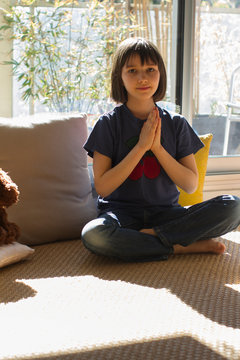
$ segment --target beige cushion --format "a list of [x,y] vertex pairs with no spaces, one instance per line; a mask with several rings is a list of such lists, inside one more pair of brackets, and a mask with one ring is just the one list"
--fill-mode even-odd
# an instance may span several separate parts
[[86,115],[82,114],[73,115],[69,114],[38,114],[30,117],[7,119],[0,118],[0,162],[1,166],[18,186],[20,191],[20,201],[16,204],[7,209],[9,220],[19,225],[21,230],[20,242],[27,244],[38,244],[60,240],[80,238],[81,230],[85,223],[96,216],[95,202],[92,197],[90,180],[87,165],[87,156],[83,146],[87,136],[87,130]]
[[35,250],[25,245],[15,242],[13,242],[13,243],[5,245],[0,246],[0,268],[18,262],[27,258],[32,254],[33,254]]

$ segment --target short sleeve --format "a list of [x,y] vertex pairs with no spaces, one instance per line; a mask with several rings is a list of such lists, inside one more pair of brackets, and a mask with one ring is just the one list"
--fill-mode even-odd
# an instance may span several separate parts
[[100,117],[90,134],[87,141],[84,145],[84,149],[87,151],[89,156],[93,157],[94,152],[96,151],[102,154],[111,158],[112,158],[113,154],[114,146],[114,141],[113,130],[111,122],[112,122],[111,118],[107,115],[102,115],[104,116]]
[[191,154],[194,154],[201,149],[204,145],[196,133],[183,116],[176,116],[175,122],[176,121],[175,127],[176,125],[176,131],[177,149],[176,158],[178,159],[182,158]]

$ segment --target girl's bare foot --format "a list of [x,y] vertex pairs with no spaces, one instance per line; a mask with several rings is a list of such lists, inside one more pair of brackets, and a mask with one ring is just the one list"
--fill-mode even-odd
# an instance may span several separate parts
[[207,240],[201,240],[191,244],[185,247],[180,245],[175,245],[173,246],[174,250],[174,254],[178,254],[199,253],[208,253],[221,254],[225,252],[226,248],[224,244],[215,239],[209,239]]
[[[199,253],[209,253],[220,254],[224,253],[226,249],[225,245],[217,240],[212,238],[212,239],[196,241],[196,242],[191,244],[187,246],[175,245],[173,246],[174,250],[174,254],[178,254]],[[155,236],[156,236],[155,230],[151,229],[143,229],[139,231],[145,233]]]
[[145,233],[155,236],[157,236],[154,230],[150,228],[148,229],[142,229],[139,231]]

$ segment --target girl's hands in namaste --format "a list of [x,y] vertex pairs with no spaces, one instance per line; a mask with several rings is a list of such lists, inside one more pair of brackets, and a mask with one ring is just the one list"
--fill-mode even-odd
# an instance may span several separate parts
[[150,112],[146,121],[143,126],[140,134],[139,141],[138,143],[140,147],[145,149],[145,151],[152,149],[153,145],[155,148],[157,141],[156,139],[157,133],[161,132],[161,125],[159,131],[158,127],[159,129],[159,119],[161,120],[159,116],[159,112],[155,106],[151,112]]
[[155,132],[155,136],[151,147],[151,151],[154,153],[158,150],[160,149],[161,145],[161,120],[158,109],[156,108],[157,125],[156,131]]

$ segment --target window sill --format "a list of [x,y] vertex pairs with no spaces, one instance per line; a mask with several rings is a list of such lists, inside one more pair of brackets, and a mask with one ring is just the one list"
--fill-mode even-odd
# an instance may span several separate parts
[[240,172],[238,173],[223,173],[207,174],[205,178],[205,180],[203,192],[204,200],[206,200],[216,196],[224,194],[228,194],[235,195],[240,197]]
[[220,156],[210,156],[208,160],[207,173],[208,175],[225,174],[240,174],[240,158],[239,154],[234,156],[224,156],[226,157]]

